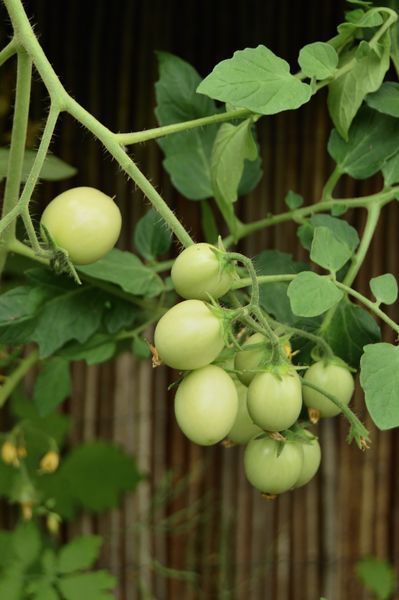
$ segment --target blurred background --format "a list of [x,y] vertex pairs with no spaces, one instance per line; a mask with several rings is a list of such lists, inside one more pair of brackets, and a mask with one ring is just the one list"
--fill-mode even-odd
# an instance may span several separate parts
[[[164,366],[153,371],[150,362],[125,354],[110,364],[86,367],[84,362],[74,365],[74,392],[65,409],[73,418],[72,444],[96,438],[114,440],[136,456],[139,467],[149,476],[124,502],[121,508],[96,519],[83,517],[73,525],[73,533],[99,532],[106,539],[100,562],[119,578],[118,599],[244,599],[259,600],[370,599],[354,573],[356,562],[367,554],[386,559],[399,569],[399,437],[397,431],[379,433],[365,420],[372,433],[372,448],[365,453],[346,444],[347,422],[339,417],[318,427],[324,457],[320,471],[313,483],[270,503],[248,485],[243,474],[241,448],[202,448],[189,443],[177,428],[173,413],[171,375]],[[69,93],[113,131],[132,131],[156,126],[154,84],[157,78],[156,50],[169,51],[192,63],[203,77],[220,61],[238,49],[263,44],[288,61],[295,72],[298,50],[307,43],[332,37],[346,7],[342,0],[310,0],[306,3],[278,0],[244,2],[177,0],[99,0],[95,2],[31,0],[24,2],[45,51]],[[262,119],[258,128],[265,175],[259,186],[240,203],[239,215],[244,222],[284,210],[283,199],[289,188],[303,195],[308,203],[316,201],[332,167],[325,148],[331,126],[323,92],[301,109]],[[82,184],[96,187],[116,198],[125,218],[119,247],[134,251],[131,231],[149,205],[93,138],[70,118],[63,116],[52,149],[55,154],[79,169],[76,177],[60,184],[42,183],[35,195],[37,216],[52,197],[68,187]],[[132,147],[132,156],[197,239],[201,237],[199,204],[180,197],[162,167],[162,153],[155,141]],[[369,277],[388,271],[398,275],[397,237],[399,218],[397,204],[385,208],[377,234],[357,282],[360,291],[367,293]],[[240,249],[252,257],[262,249],[277,248],[304,259],[303,249],[298,247],[295,224],[288,223],[260,233],[243,242]],[[34,145],[49,101],[38,80],[33,91],[31,138]],[[378,191],[381,181],[354,182],[344,178],[336,191],[339,198]],[[0,92],[3,99],[13,92],[14,74],[12,65],[1,71]],[[360,212],[346,214],[351,224],[361,228],[364,214]],[[360,418],[366,417],[361,393],[354,404]],[[3,42],[9,29],[2,7]],[[2,110],[2,132],[9,116]],[[392,341],[387,330],[384,339]]]

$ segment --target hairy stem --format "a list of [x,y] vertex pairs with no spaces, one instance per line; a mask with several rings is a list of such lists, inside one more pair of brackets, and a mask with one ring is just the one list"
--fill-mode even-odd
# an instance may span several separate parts
[[[22,174],[26,139],[28,122],[31,87],[32,62],[29,56],[23,51],[18,51],[16,93],[10,149],[8,161],[6,182],[2,212],[2,218],[6,217],[18,203]],[[16,225],[15,220],[11,220],[1,236],[2,247],[0,251],[0,273],[2,272],[5,263],[7,251],[7,245],[9,241],[15,238],[15,231]]]
[[141,131],[128,133],[117,133],[115,136],[118,142],[125,145],[129,145],[150,140],[195,128],[226,121],[237,119],[244,119],[254,114],[246,109],[235,109],[221,113],[199,118]]
[[16,53],[18,49],[18,45],[14,37],[0,52],[0,67],[7,61],[16,54]]

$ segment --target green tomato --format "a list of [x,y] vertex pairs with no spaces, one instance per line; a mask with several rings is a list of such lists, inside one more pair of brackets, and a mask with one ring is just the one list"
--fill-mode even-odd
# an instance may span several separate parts
[[301,471],[298,479],[295,484],[295,488],[301,487],[309,482],[316,474],[319,468],[321,460],[321,452],[320,445],[316,437],[314,437],[310,432],[306,431],[305,432],[309,439],[309,442],[297,442],[303,450],[303,461]]
[[234,277],[234,267],[230,264],[223,263],[215,247],[206,243],[200,243],[189,246],[176,258],[171,271],[171,276],[173,284],[178,294],[184,298],[189,299],[209,300],[209,295],[216,299],[224,295],[230,290]]
[[[315,385],[334,396],[344,404],[348,406],[354,391],[354,380],[352,375],[346,367],[333,363],[325,363],[322,361],[318,361],[309,368],[304,376],[304,381]],[[320,417],[332,417],[341,413],[341,409],[321,393],[305,385],[303,387],[303,396],[305,405],[309,408],[316,409],[320,412]]]
[[248,412],[254,423],[266,431],[276,432],[285,430],[292,426],[298,418],[302,407],[301,381],[295,370],[292,369],[284,373],[276,374],[270,371],[257,374],[251,383],[248,389]]
[[175,415],[179,426],[185,435],[192,441],[200,445],[212,445],[224,439],[234,423],[238,408],[238,400],[236,388],[232,379],[223,369],[214,365],[209,365],[193,371],[183,379],[177,390],[175,398]]
[[41,218],[41,223],[48,231],[56,244],[67,251],[72,262],[77,265],[90,264],[100,259],[112,249],[120,234],[122,220],[119,208],[111,198],[95,188],[87,187],[76,187],[68,190],[55,197],[45,209]]
[[255,333],[249,337],[242,347],[242,350],[235,355],[235,368],[238,372],[237,375],[241,382],[247,386],[251,383],[257,373],[256,370],[266,366],[271,359],[272,353],[270,344],[266,337],[260,333]]
[[154,336],[155,344],[159,356],[166,365],[179,370],[189,370],[201,368],[213,361],[221,351],[224,345],[224,335],[222,322],[209,307],[206,303],[198,300],[186,300],[175,305],[161,318],[156,327]]
[[295,442],[278,442],[267,436],[263,436],[252,439],[246,447],[244,455],[244,468],[247,479],[255,488],[264,493],[271,494],[280,494],[293,488],[298,480],[301,472],[303,459],[302,447]]
[[247,387],[242,384],[239,380],[234,377],[232,377],[236,387],[238,396],[238,411],[234,423],[227,436],[229,440],[238,444],[244,444],[246,443],[255,436],[261,433],[262,431],[259,427],[255,425],[249,415],[247,405]]

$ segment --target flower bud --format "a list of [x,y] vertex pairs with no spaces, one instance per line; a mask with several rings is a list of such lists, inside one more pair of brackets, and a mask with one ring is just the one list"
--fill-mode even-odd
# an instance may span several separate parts
[[40,462],[40,468],[42,472],[48,473],[52,473],[56,471],[59,465],[60,458],[58,452],[54,451],[55,450],[50,450],[43,456]]
[[18,466],[18,457],[17,448],[13,442],[7,439],[3,444],[1,448],[1,457],[4,463],[11,465]]

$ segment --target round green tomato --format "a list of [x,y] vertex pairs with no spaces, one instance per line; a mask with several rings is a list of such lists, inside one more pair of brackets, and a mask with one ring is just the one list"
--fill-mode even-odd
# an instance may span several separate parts
[[320,445],[316,437],[313,436],[310,432],[306,432],[309,438],[309,442],[297,442],[303,450],[303,459],[302,468],[298,479],[295,484],[295,488],[301,487],[309,482],[315,475],[319,468],[321,460],[321,452]]
[[248,444],[245,450],[244,457],[244,468],[247,479],[255,488],[264,493],[271,494],[280,494],[289,490],[294,487],[301,473],[303,458],[303,454],[301,446],[294,442],[278,442],[266,436],[253,438]]
[[224,345],[224,337],[222,321],[210,309],[206,303],[198,300],[186,300],[175,305],[161,318],[156,327],[154,336],[155,344],[159,356],[166,365],[179,370],[190,370],[200,368],[212,362],[221,351]]
[[193,371],[183,379],[177,390],[175,398],[175,415],[179,426],[185,435],[192,441],[200,445],[212,445],[224,439],[231,428],[237,414],[238,404],[237,391],[232,379],[223,369],[214,365],[209,365]]
[[265,336],[260,333],[255,333],[244,343],[241,350],[235,356],[235,369],[240,372],[237,375],[241,382],[248,386],[254,378],[256,374],[256,370],[267,365],[271,358],[272,353],[270,344]]
[[287,372],[277,375],[269,371],[257,374],[252,381],[248,389],[248,412],[254,423],[266,431],[276,432],[285,430],[292,426],[297,420],[301,410],[302,404],[301,381],[295,370],[291,370]]
[[212,245],[205,243],[200,243],[189,246],[176,258],[171,271],[171,276],[173,284],[178,294],[184,298],[189,299],[209,300],[209,295],[216,299],[224,295],[230,290],[234,277],[234,267],[230,264],[223,264],[218,253],[219,251]]
[[259,427],[255,425],[249,415],[247,405],[247,387],[242,384],[239,380],[233,377],[234,382],[237,390],[238,398],[238,411],[234,423],[227,436],[229,440],[238,444],[244,444],[246,443],[255,436],[261,433],[262,431]]
[[[304,376],[304,381],[317,386],[334,396],[344,404],[348,406],[354,391],[354,380],[352,375],[348,369],[343,366],[332,363],[326,364],[322,361],[318,361],[309,368]],[[305,405],[309,408],[316,409],[320,412],[320,417],[332,417],[341,413],[341,409],[321,393],[305,385],[303,387],[303,396]]]
[[41,218],[41,223],[48,231],[56,244],[67,251],[72,262],[77,265],[90,264],[100,259],[112,249],[118,239],[121,228],[121,215],[118,207],[111,198],[95,188],[87,187],[76,187],[68,190],[55,197],[45,209]]

